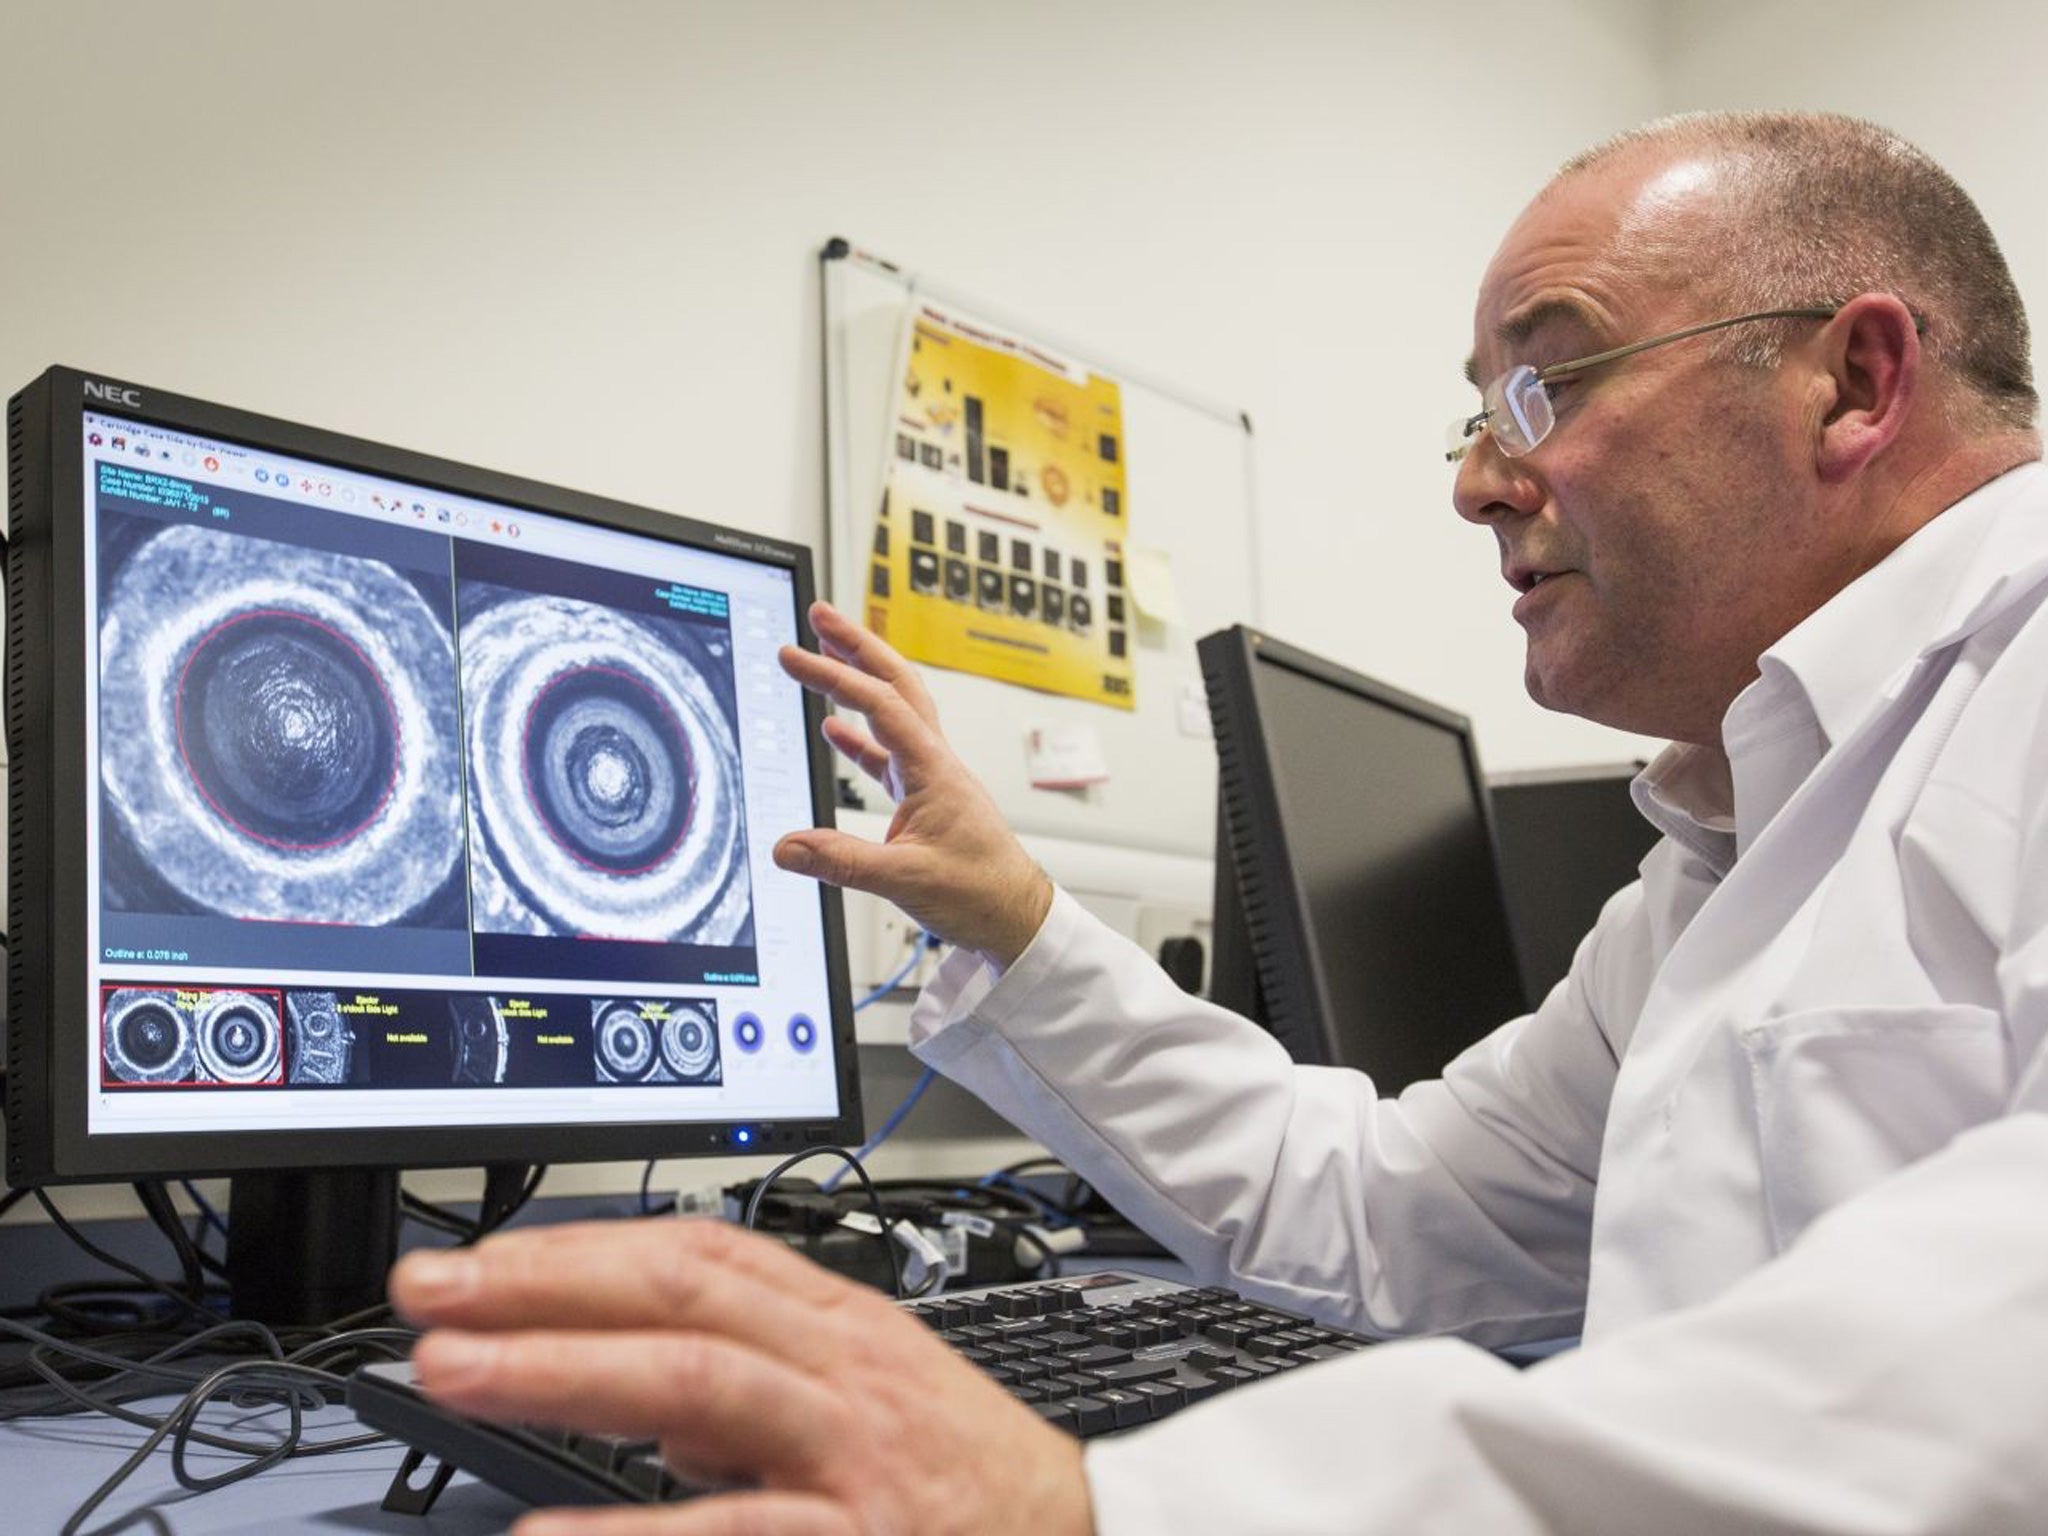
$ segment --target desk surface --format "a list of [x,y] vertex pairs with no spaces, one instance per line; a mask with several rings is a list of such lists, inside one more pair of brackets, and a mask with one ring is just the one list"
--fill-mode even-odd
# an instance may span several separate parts
[[[404,1447],[385,1444],[330,1456],[287,1462],[249,1480],[199,1495],[181,1490],[172,1473],[169,1449],[161,1448],[97,1509],[85,1529],[96,1529],[141,1506],[154,1506],[175,1536],[256,1536],[285,1531],[392,1536],[474,1536],[503,1532],[526,1506],[459,1473],[427,1517],[386,1513],[379,1505],[404,1455]],[[20,1536],[54,1536],[77,1507],[148,1435],[145,1429],[93,1414],[0,1423],[0,1528]],[[283,1410],[246,1411],[222,1406],[205,1415],[208,1427],[238,1426],[256,1438],[263,1427],[284,1422]],[[307,1417],[312,1437],[348,1435],[359,1428],[352,1414],[338,1406]],[[194,1445],[188,1463],[199,1476],[219,1473],[240,1459],[224,1452]],[[162,1412],[176,1401],[168,1398],[135,1405],[144,1411]]]

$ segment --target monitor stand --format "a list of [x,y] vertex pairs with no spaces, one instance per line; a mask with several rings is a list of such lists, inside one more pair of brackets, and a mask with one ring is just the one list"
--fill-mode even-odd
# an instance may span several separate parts
[[238,1173],[231,1179],[227,1262],[232,1316],[275,1325],[322,1324],[384,1303],[386,1275],[396,1258],[400,1220],[399,1171],[388,1167]]

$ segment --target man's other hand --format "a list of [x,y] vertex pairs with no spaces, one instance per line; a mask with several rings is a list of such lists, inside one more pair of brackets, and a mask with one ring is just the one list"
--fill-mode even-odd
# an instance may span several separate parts
[[844,715],[828,716],[823,727],[828,742],[885,788],[897,805],[884,842],[877,845],[838,831],[807,828],[779,840],[773,855],[781,868],[881,896],[947,942],[975,950],[1006,967],[1030,944],[1051,905],[1051,882],[1016,839],[986,791],[966,768],[941,735],[935,707],[916,669],[888,645],[823,602],[809,611],[820,652],[784,646],[780,662],[794,679],[867,720],[866,732]]
[[521,1522],[517,1536],[1019,1536],[1088,1536],[1092,1526],[1079,1446],[1013,1400],[882,1295],[833,1275],[771,1240],[713,1220],[580,1224],[505,1234],[463,1251],[410,1254],[391,1273],[393,1304],[428,1331],[415,1356],[421,1387],[440,1402],[478,1416],[658,1441],[672,1469],[737,1489],[671,1505],[553,1512]]

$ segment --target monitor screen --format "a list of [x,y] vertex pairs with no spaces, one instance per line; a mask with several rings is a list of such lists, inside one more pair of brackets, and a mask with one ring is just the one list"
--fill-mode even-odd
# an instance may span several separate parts
[[1241,626],[1206,638],[1199,644],[1220,754],[1216,999],[1258,1018],[1303,1062],[1362,1068],[1387,1094],[1438,1072],[1454,1054],[1525,1007],[1476,750],[1466,718]]
[[7,666],[12,772],[9,1175],[16,1182],[370,1162],[409,1165],[673,1156],[858,1138],[850,1012],[836,894],[773,866],[776,838],[831,815],[817,709],[776,664],[812,593],[808,552],[797,546],[55,369],[10,405],[13,483]]

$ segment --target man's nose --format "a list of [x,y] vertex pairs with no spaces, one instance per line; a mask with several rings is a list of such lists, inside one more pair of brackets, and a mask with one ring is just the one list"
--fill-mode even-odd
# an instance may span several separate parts
[[1508,515],[1532,515],[1542,505],[1542,491],[1522,461],[1503,455],[1489,432],[1479,433],[1458,465],[1454,487],[1454,507],[1460,516],[1476,524],[1489,525]]

